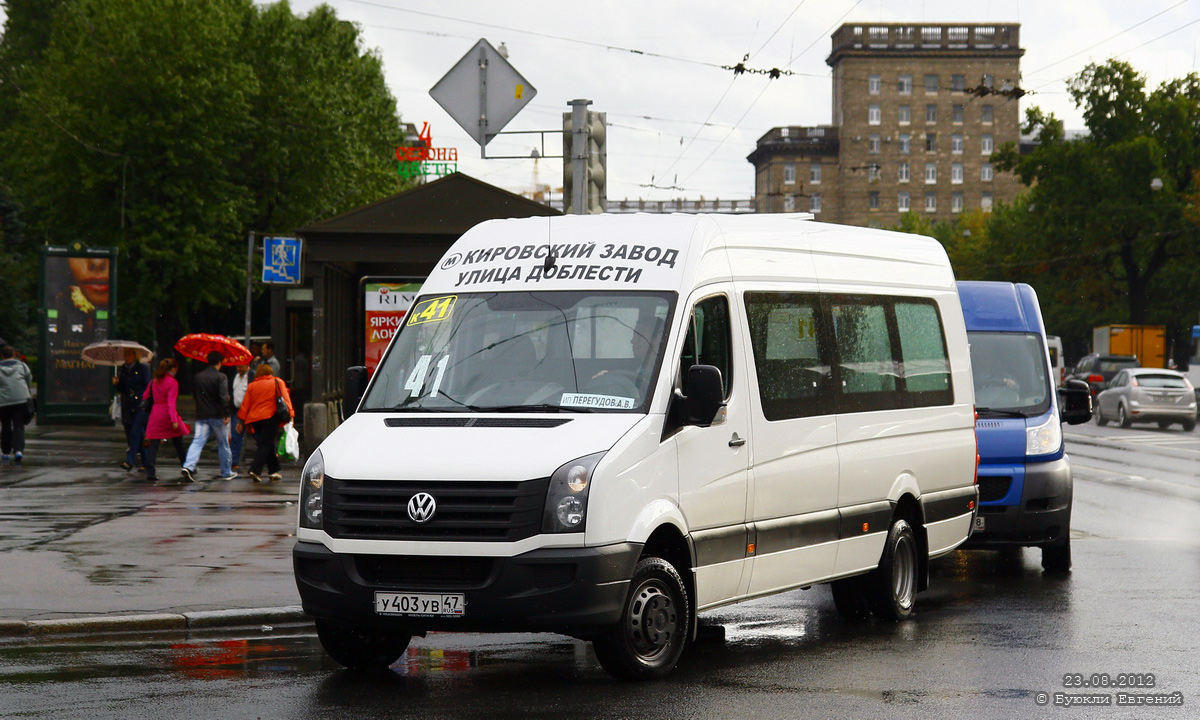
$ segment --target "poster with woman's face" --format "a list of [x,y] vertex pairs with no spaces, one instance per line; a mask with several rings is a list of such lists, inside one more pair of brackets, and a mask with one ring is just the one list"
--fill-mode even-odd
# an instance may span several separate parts
[[81,350],[89,344],[108,337],[110,320],[111,264],[108,257],[46,255],[44,304],[48,355],[46,359],[43,403],[108,403],[111,389],[111,368],[96,366],[81,360]]

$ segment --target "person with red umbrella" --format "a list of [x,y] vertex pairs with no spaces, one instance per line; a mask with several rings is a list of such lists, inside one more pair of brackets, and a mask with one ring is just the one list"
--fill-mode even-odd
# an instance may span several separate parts
[[211,435],[216,441],[219,466],[218,477],[223,480],[232,480],[238,476],[231,470],[231,456],[229,440],[229,428],[231,403],[227,378],[220,371],[222,364],[221,352],[209,351],[207,358],[208,367],[195,376],[193,387],[196,409],[195,433],[181,470],[184,480],[194,482],[201,453]]

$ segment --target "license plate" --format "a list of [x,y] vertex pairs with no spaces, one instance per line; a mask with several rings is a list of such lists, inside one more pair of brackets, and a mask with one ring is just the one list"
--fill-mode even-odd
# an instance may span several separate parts
[[974,524],[973,529],[976,531],[985,531],[985,517],[979,516],[974,517]]
[[376,592],[374,597],[376,614],[388,615],[434,617],[461,616],[465,615],[465,604],[464,595],[460,594],[393,593],[383,592]]

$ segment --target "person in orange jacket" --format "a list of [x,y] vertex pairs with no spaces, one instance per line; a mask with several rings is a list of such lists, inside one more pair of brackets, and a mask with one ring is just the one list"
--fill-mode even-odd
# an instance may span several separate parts
[[285,382],[275,377],[271,365],[262,362],[257,368],[254,380],[248,384],[238,415],[237,433],[244,432],[247,427],[253,435],[256,443],[256,449],[250,468],[249,475],[256,482],[263,482],[261,475],[265,466],[269,473],[268,480],[277,481],[282,479],[280,462],[276,453],[276,445],[279,433],[284,424],[275,419],[276,397],[282,397],[289,411],[289,420],[295,417],[289,391]]

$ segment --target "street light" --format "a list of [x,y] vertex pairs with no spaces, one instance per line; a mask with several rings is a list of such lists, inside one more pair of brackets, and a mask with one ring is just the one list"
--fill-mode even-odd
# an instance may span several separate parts
[[1163,187],[1163,183],[1161,179],[1156,177],[1151,180],[1150,185],[1151,190],[1156,192],[1161,191]]

